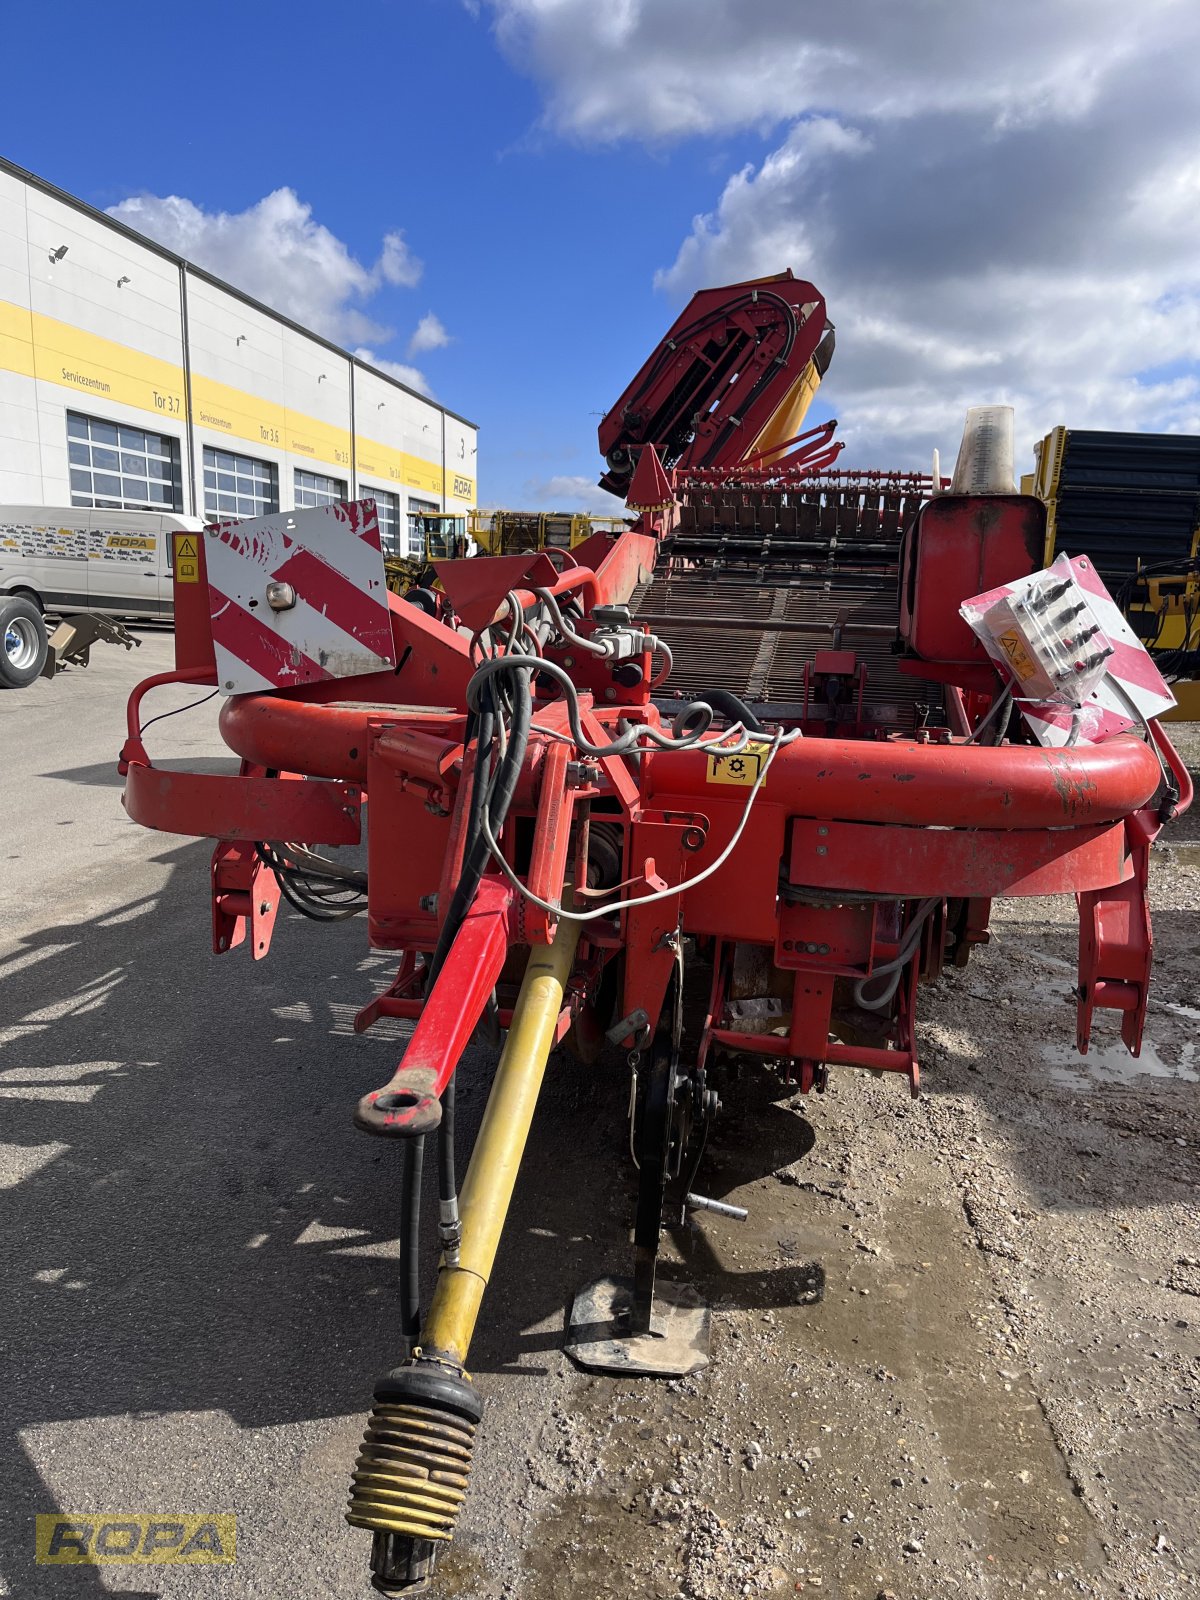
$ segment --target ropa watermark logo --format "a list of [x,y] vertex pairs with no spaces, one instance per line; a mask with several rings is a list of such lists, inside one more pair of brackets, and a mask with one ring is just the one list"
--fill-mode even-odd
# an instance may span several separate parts
[[236,1517],[232,1514],[167,1514],[88,1513],[82,1514],[41,1514],[36,1517],[36,1564],[159,1564],[230,1565],[236,1561]]

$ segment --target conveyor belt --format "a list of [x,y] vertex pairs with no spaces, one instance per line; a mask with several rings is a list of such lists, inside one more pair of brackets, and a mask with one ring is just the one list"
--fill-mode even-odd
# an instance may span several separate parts
[[867,480],[850,474],[812,480],[787,492],[729,484],[719,489],[688,486],[682,497],[679,523],[663,548],[653,578],[632,595],[633,612],[669,645],[676,657],[669,688],[691,699],[720,686],[781,717],[802,715],[805,667],[819,650],[833,647],[835,625],[842,619],[841,648],[852,650],[868,669],[863,721],[887,729],[913,729],[928,706],[941,716],[943,698],[940,686],[900,673],[892,647],[898,628],[897,572],[903,535],[928,490],[917,474]]
[[830,648],[834,621],[844,612],[846,624],[841,645],[867,664],[866,720],[891,728],[911,729],[917,722],[917,705],[942,706],[940,688],[899,672],[891,646],[897,628],[898,612],[895,576],[875,577],[871,586],[792,576],[775,585],[714,576],[703,569],[673,573],[660,572],[634,592],[630,607],[671,647],[675,660],[669,686],[687,698],[702,697],[707,690],[724,686],[752,704],[763,705],[781,715],[798,714],[803,700],[803,669],[818,649]]

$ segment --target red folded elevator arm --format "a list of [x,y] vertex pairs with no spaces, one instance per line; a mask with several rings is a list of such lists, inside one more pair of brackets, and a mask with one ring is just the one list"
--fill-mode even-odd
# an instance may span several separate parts
[[832,357],[834,334],[819,290],[788,273],[697,293],[599,425],[598,438],[607,467],[601,486],[625,499],[635,462],[644,446],[652,444],[665,468],[715,470],[731,468],[757,452],[769,452],[796,435],[808,403]]

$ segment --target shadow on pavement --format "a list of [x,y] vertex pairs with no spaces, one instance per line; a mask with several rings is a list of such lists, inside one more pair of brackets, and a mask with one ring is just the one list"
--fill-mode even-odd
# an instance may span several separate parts
[[[56,770],[38,774],[39,779],[53,779],[93,787],[123,788],[126,779],[118,772],[115,759],[81,767]],[[185,757],[174,759],[154,759],[154,769],[163,771],[223,775],[237,774],[239,763],[236,757]]]

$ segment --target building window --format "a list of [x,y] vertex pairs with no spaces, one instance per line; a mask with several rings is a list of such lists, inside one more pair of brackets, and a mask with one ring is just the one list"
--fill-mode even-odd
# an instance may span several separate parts
[[347,496],[346,481],[297,469],[294,474],[294,504],[297,509],[326,505],[345,500]]
[[372,499],[376,504],[382,552],[386,555],[400,556],[404,554],[401,543],[399,500],[396,494],[359,484],[359,497]]
[[67,427],[71,505],[112,509],[174,511],[183,510],[179,442],[173,438],[138,428],[68,412]]
[[203,451],[204,511],[207,517],[253,518],[279,511],[278,473],[275,465],[228,451],[206,446]]
[[430,528],[426,520],[429,516],[438,514],[440,508],[437,503],[410,497],[408,501],[408,554],[417,559],[423,559],[426,550]]

